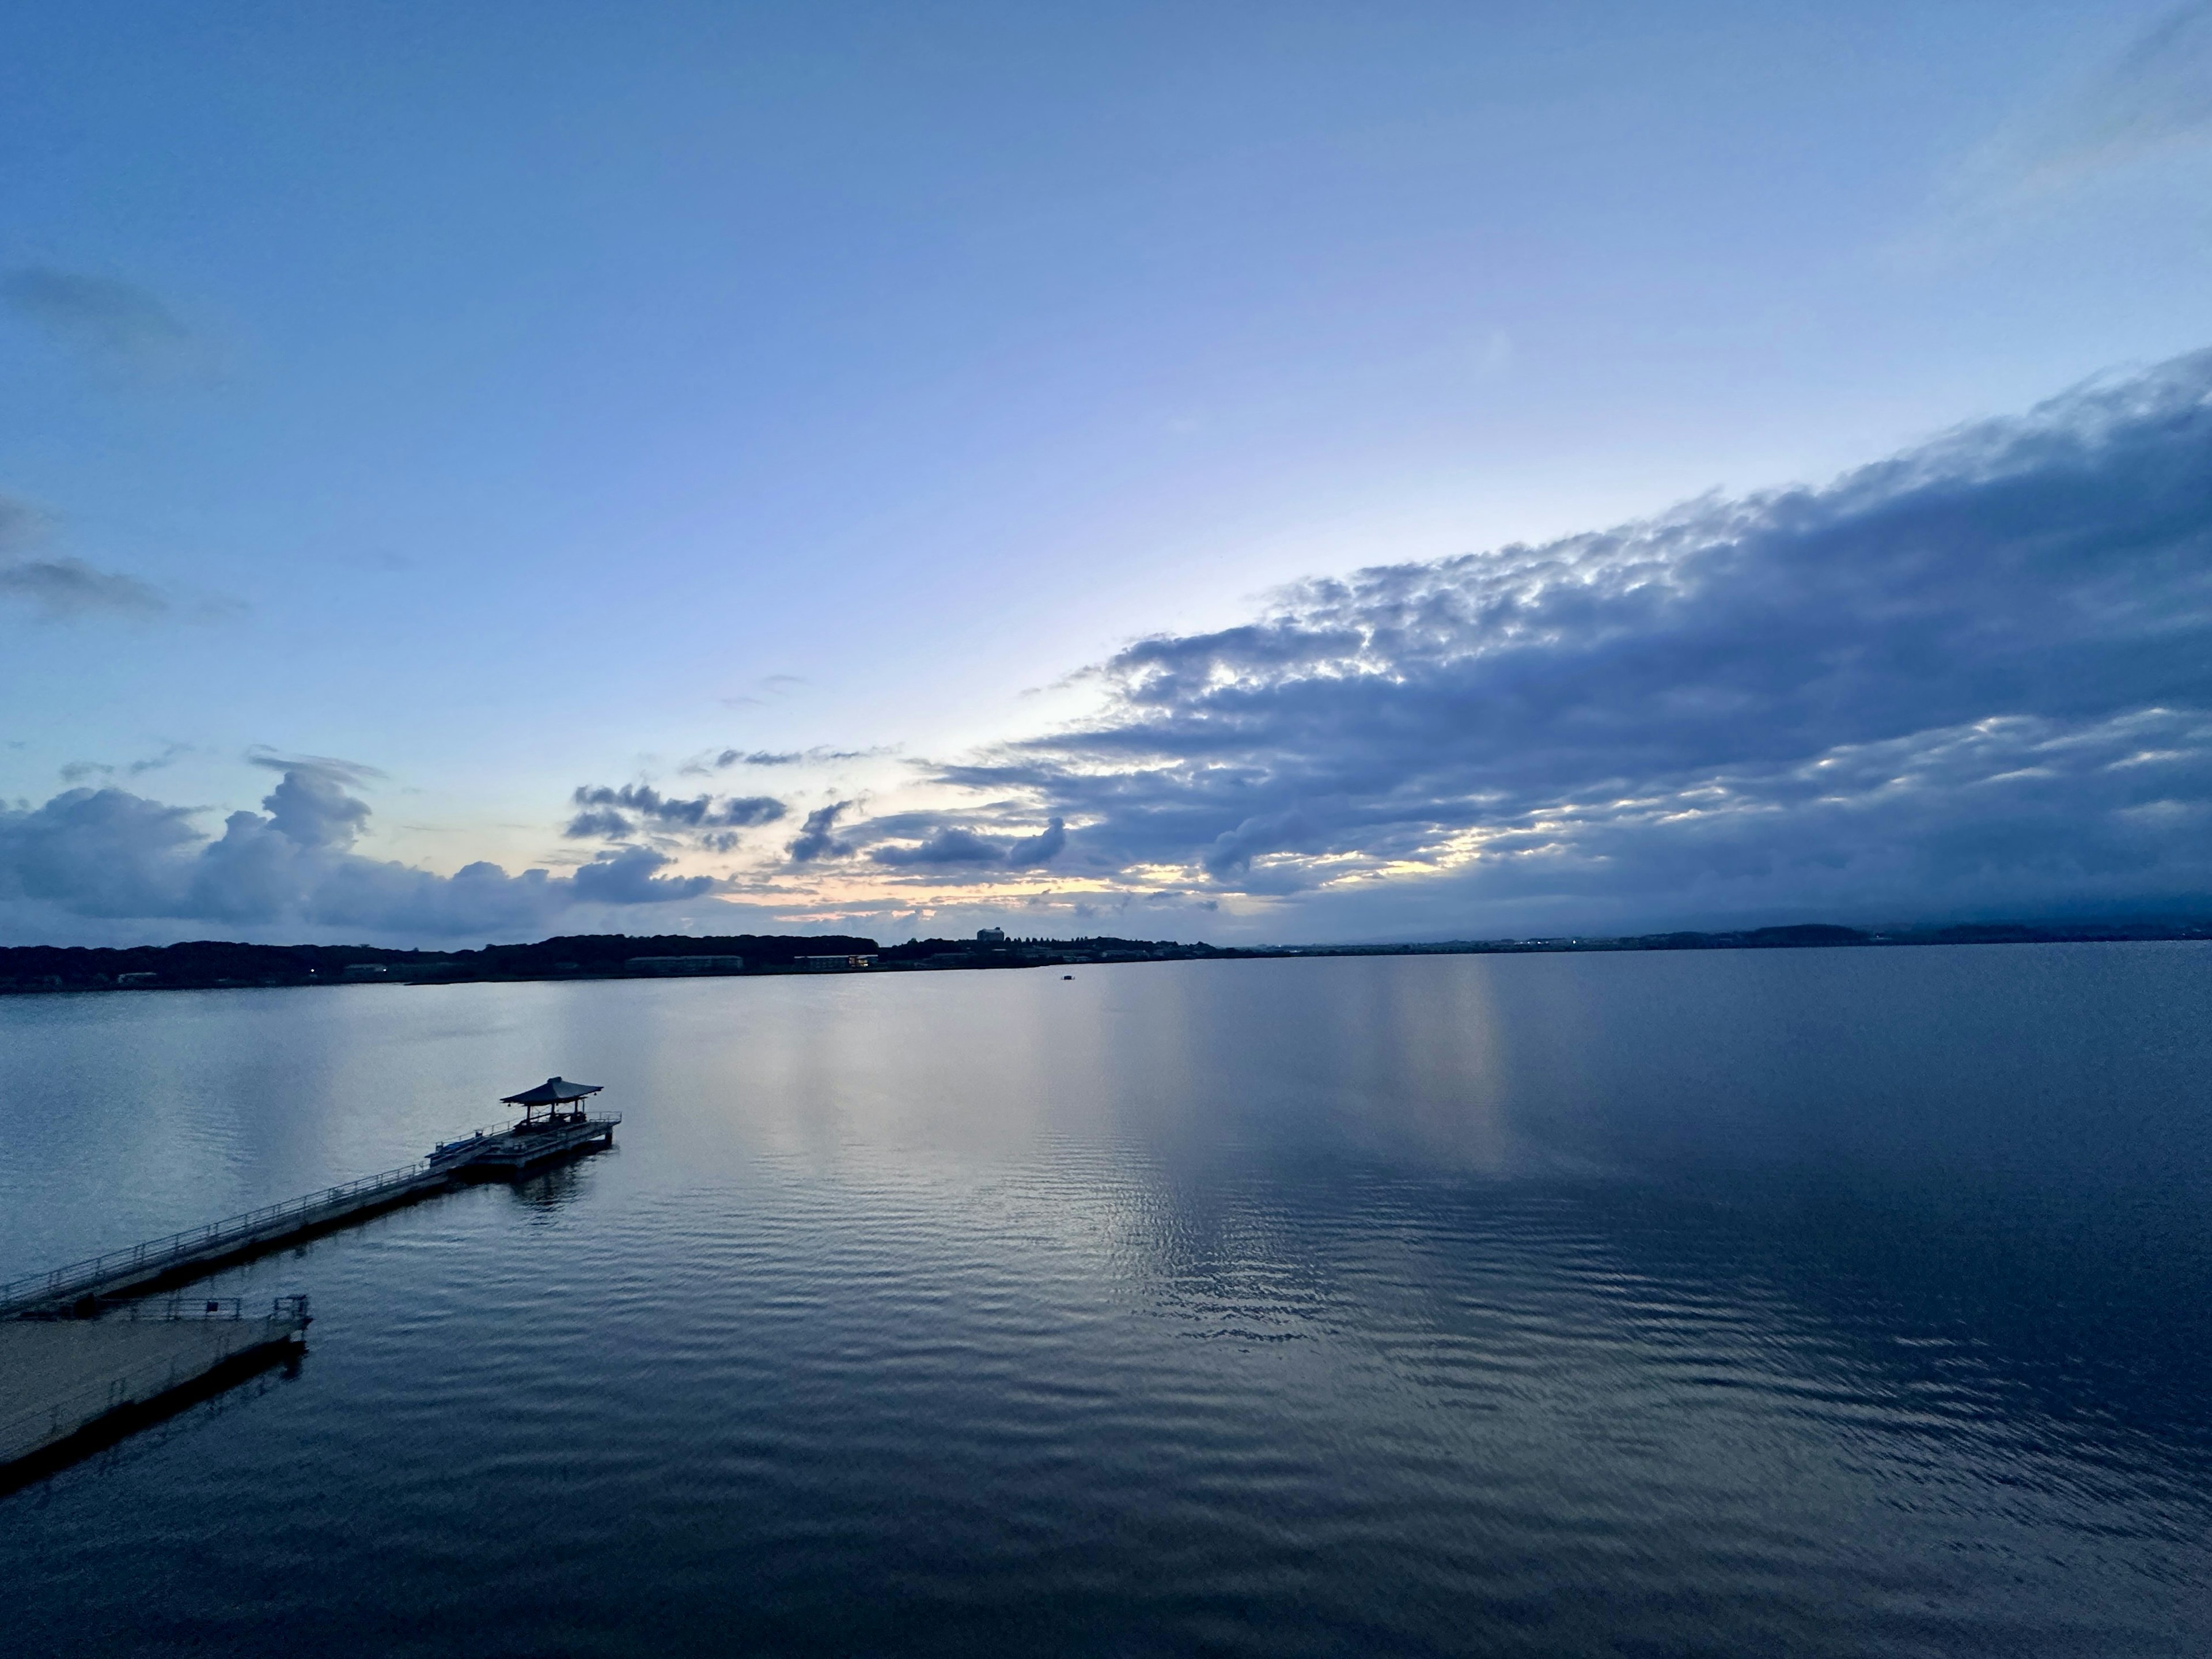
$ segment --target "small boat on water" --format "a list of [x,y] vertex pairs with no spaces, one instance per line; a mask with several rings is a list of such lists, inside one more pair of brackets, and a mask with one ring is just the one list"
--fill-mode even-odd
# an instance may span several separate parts
[[514,1175],[561,1157],[611,1146],[614,1127],[623,1121],[619,1113],[592,1114],[583,1103],[604,1086],[574,1083],[555,1075],[540,1085],[501,1099],[501,1104],[523,1106],[525,1116],[505,1131],[481,1131],[459,1140],[440,1144],[429,1156],[429,1165],[455,1173]]

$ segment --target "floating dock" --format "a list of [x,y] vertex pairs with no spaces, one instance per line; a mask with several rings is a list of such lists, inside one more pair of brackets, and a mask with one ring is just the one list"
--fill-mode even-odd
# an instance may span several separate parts
[[40,1477],[301,1352],[309,1317],[306,1297],[277,1297],[267,1315],[248,1314],[237,1299],[133,1304],[96,1318],[21,1319],[0,1322],[0,1492]]

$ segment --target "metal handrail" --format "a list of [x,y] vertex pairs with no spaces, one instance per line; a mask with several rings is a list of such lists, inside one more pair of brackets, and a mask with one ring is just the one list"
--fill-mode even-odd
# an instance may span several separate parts
[[236,1321],[244,1318],[242,1297],[185,1298],[180,1296],[161,1301],[129,1300],[106,1315],[130,1322],[159,1322]]
[[[240,1321],[245,1318],[243,1297],[206,1297],[179,1296],[162,1300],[128,1299],[101,1310],[101,1317],[132,1322],[160,1322]],[[304,1324],[309,1322],[307,1295],[289,1293],[272,1297],[269,1313],[253,1317]]]
[[407,1184],[430,1172],[429,1160],[417,1160],[407,1165],[168,1236],[0,1284],[0,1316],[77,1297],[126,1269],[155,1272],[232,1243],[242,1243],[278,1224],[293,1221],[328,1206]]

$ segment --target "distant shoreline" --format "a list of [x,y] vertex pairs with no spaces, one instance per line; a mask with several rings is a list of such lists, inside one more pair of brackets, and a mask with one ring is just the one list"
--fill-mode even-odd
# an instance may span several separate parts
[[2188,920],[2050,924],[1999,922],[1867,930],[1817,923],[1747,930],[1393,943],[1244,946],[1111,938],[926,939],[886,947],[860,937],[790,935],[677,936],[577,935],[454,953],[336,945],[265,945],[216,940],[134,947],[0,946],[0,995],[378,983],[434,984],[812,974],[1012,969],[1167,960],[1922,946],[1931,945],[2143,942],[2212,939],[2212,921]]

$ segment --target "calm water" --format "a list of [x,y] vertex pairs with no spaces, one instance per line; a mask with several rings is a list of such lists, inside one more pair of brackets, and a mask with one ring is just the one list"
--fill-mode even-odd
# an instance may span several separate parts
[[626,1117],[617,1150],[518,1188],[476,1188],[224,1277],[225,1291],[308,1291],[319,1316],[299,1374],[252,1386],[0,1504],[0,1643],[12,1653],[1400,1653],[2189,1654],[2212,1644],[2212,948],[2151,945],[1145,964],[1049,973],[223,993],[0,1000],[0,1277],[404,1162],[550,1071],[603,1083]]

